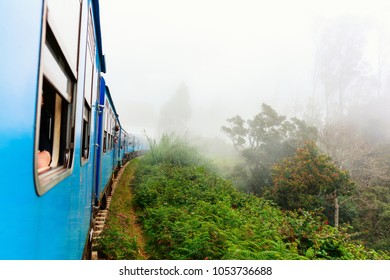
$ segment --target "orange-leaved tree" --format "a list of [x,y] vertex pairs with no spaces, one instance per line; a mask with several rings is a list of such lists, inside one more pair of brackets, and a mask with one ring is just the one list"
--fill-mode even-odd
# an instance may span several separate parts
[[[302,148],[297,149],[295,155],[285,159],[281,162],[273,166],[272,174],[274,186],[272,194],[274,200],[284,209],[293,210],[297,209],[314,210],[325,206],[326,201],[332,200],[334,209],[334,226],[337,228],[339,224],[339,207],[352,192],[354,188],[354,184],[348,172],[337,167],[332,161],[330,157],[325,154],[321,153],[314,142],[306,142]],[[340,203],[340,197],[346,198]]]

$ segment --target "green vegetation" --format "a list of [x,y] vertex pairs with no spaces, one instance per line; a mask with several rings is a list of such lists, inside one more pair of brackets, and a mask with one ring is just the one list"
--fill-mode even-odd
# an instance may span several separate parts
[[251,119],[245,121],[238,115],[232,118],[228,119],[229,126],[223,126],[222,129],[232,141],[233,145],[243,158],[246,164],[246,169],[242,165],[238,167],[238,172],[244,174],[249,173],[238,182],[244,182],[248,191],[257,195],[263,195],[266,189],[272,185],[271,170],[273,165],[285,157],[292,156],[297,148],[306,141],[316,140],[317,136],[317,132],[316,128],[308,126],[305,122],[296,118],[288,119],[284,116],[280,115],[268,105],[263,104],[261,112],[256,115]]
[[176,137],[173,133],[170,137],[165,133],[157,144],[155,140],[149,139],[148,138],[150,151],[147,155],[142,161],[149,163],[149,165],[158,165],[164,163],[180,166],[197,165],[206,164],[205,159],[197,153],[196,149],[188,145],[186,141],[182,138]]
[[[369,119],[357,118],[356,114],[370,111],[368,105],[349,115],[340,114],[336,119],[328,119],[325,123],[317,122],[317,126],[309,126],[302,120],[294,118],[289,120],[275,111],[268,105],[263,104],[260,112],[251,119],[245,120],[238,116],[228,119],[228,125],[222,127],[241,157],[243,163],[238,164],[228,176],[238,189],[272,200],[285,210],[302,209],[326,216],[332,226],[354,226],[350,229],[355,239],[360,240],[367,246],[373,249],[390,251],[390,174],[390,152],[388,129],[379,129],[377,125],[370,124]],[[379,98],[373,104],[382,104],[383,99]],[[382,123],[378,120],[374,123]]]
[[323,217],[313,212],[301,210],[293,211],[283,211],[273,203],[264,199],[237,191],[232,183],[215,175],[196,152],[183,141],[164,136],[160,144],[153,143],[151,151],[140,162],[134,179],[134,205],[143,228],[146,241],[145,248],[151,259],[389,259],[388,255],[368,249],[351,238],[346,228],[341,227],[337,229],[329,225]]
[[110,213],[105,225],[104,231],[99,236],[97,240],[97,251],[98,249],[100,259],[113,259],[117,260],[136,259],[143,259],[147,258],[143,250],[143,236],[135,216],[132,205],[132,193],[129,184],[133,177],[134,171],[138,162],[138,158],[130,162],[124,170],[117,184],[113,198],[110,205]]
[[[350,226],[342,223],[338,229],[328,224],[327,218],[320,212],[312,210],[310,204],[307,209],[296,207],[291,210],[283,210],[272,201],[239,191],[233,183],[216,175],[212,166],[182,139],[164,136],[159,143],[151,143],[151,151],[139,160],[133,160],[124,171],[116,189],[111,205],[109,219],[98,243],[99,258],[110,259],[211,259],[219,260],[230,259],[263,259],[282,260],[293,259],[297,260],[314,259],[331,260],[390,259],[390,255],[385,252],[372,250],[355,240]],[[281,187],[290,188],[295,182],[282,177],[290,171],[307,188],[312,188],[311,183],[298,167],[306,159],[307,166],[332,172],[320,172],[312,174],[346,174],[334,167],[325,156],[318,152],[313,144],[307,144],[306,148],[299,150],[296,155],[275,166],[274,177],[280,171],[278,184],[285,180]],[[326,180],[314,188],[320,192],[327,180],[325,175]]]
[[299,148],[294,156],[285,159],[281,162],[273,166],[273,178],[274,188],[271,196],[278,205],[285,209],[291,210],[302,209],[309,210],[325,208],[330,201],[333,205],[334,211],[333,215],[334,221],[334,226],[338,229],[339,219],[340,197],[346,198],[351,195],[354,188],[354,183],[351,179],[349,172],[345,170],[341,170],[332,162],[330,157],[320,152],[314,142],[306,142],[302,148]]

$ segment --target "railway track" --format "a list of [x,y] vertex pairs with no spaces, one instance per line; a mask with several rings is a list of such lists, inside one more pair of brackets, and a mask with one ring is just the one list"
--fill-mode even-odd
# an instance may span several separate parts
[[107,219],[109,214],[109,210],[111,202],[113,196],[118,182],[122,175],[122,174],[126,167],[130,162],[129,160],[124,166],[122,166],[117,175],[113,180],[112,186],[111,188],[111,192],[109,196],[107,196],[107,205],[105,210],[99,210],[95,217],[93,230],[92,235],[92,245],[91,260],[98,260],[98,251],[96,250],[97,242],[98,239],[104,228]]

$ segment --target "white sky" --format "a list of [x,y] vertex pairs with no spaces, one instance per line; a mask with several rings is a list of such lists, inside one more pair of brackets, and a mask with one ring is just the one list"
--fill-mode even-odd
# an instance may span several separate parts
[[[311,86],[309,82],[314,58],[315,23],[319,17],[326,18],[346,14],[369,16],[389,17],[390,1],[381,1],[369,0],[365,1],[267,0],[136,0],[100,0],[103,47],[106,58],[107,73],[105,77],[120,116],[122,125],[131,132],[139,134],[144,128],[150,136],[154,134],[160,106],[174,94],[182,82],[186,83],[189,89],[193,113],[191,127],[204,134],[211,135],[210,130],[218,134],[221,126],[226,124],[224,120],[237,114],[249,118],[259,111],[262,101],[277,107],[294,106],[295,95],[309,93]],[[286,102],[287,96],[291,97],[291,102]]]

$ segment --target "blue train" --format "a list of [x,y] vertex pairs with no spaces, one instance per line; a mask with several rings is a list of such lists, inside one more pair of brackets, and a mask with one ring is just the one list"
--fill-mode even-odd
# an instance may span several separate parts
[[17,1],[0,1],[0,8],[0,51],[1,62],[0,89],[1,98],[0,123],[0,188],[2,197],[3,213],[0,232],[0,259],[80,259],[89,258],[95,209],[105,208],[105,198],[109,194],[111,180],[120,166],[137,152],[144,149],[139,139],[122,128],[111,94],[102,75],[105,71],[105,61],[102,48],[98,0],[30,0],[21,2]]

